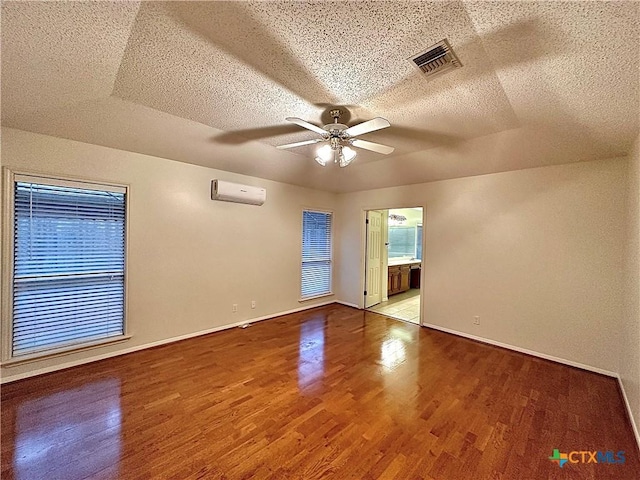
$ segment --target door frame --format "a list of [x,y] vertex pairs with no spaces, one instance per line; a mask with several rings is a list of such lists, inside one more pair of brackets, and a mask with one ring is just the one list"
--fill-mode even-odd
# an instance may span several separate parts
[[[361,235],[360,276],[361,295],[358,308],[366,310],[365,306],[366,300],[364,293],[366,286],[366,266],[368,226],[366,222],[367,218],[367,212],[373,210],[388,210],[412,208],[422,208],[422,253],[420,279],[420,313],[418,326],[425,326],[425,288],[427,252],[426,243],[428,223],[427,220],[427,208],[426,204],[412,204],[396,204],[380,206],[368,206],[361,209]],[[386,292],[383,292],[383,298],[386,298]]]
[[[365,295],[364,308],[369,308],[382,302],[387,299],[386,291],[382,288],[386,283],[383,274],[383,269],[386,265],[386,260],[383,254],[385,247],[385,234],[384,227],[388,230],[387,223],[388,219],[384,219],[384,210],[370,210],[366,212],[366,230],[365,265],[366,272],[365,275],[365,291],[368,293]],[[369,243],[371,231],[371,219],[374,213],[380,216],[381,223],[380,226],[380,238],[378,254],[379,277],[377,286],[379,294],[379,301],[373,305],[368,305],[369,298],[375,290],[369,291],[370,284],[368,276],[371,270],[369,263],[372,252],[375,250]]]

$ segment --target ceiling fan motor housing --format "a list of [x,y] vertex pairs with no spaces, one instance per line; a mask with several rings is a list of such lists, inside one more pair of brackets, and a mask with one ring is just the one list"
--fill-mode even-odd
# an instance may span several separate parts
[[342,140],[346,140],[348,137],[348,135],[341,133],[349,127],[343,124],[337,123],[334,123],[323,126],[323,129],[327,130],[328,134],[328,139],[333,150],[337,149],[340,145]]

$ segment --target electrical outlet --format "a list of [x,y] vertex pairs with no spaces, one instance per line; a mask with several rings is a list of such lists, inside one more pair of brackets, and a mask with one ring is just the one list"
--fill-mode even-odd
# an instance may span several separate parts
[[478,316],[474,316],[474,318],[473,322],[475,325],[479,325],[480,323],[480,317]]
[[232,307],[232,312],[235,313],[236,313],[238,309],[238,305],[237,304],[233,304]]
[[256,302],[257,301],[253,300],[251,302],[251,308],[254,309],[256,308]]

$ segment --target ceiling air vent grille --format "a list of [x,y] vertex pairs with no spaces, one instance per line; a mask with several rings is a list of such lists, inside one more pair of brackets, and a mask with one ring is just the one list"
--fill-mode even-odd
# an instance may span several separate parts
[[448,39],[444,39],[431,47],[411,57],[410,60],[414,66],[418,68],[428,77],[432,77],[453,69],[463,67],[447,40]]

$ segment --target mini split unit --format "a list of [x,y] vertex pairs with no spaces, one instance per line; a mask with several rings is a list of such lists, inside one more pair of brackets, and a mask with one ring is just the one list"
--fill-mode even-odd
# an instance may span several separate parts
[[257,205],[263,205],[266,199],[266,188],[242,185],[215,179],[217,180],[212,180],[211,191],[211,196],[212,200],[217,200],[229,202]]

